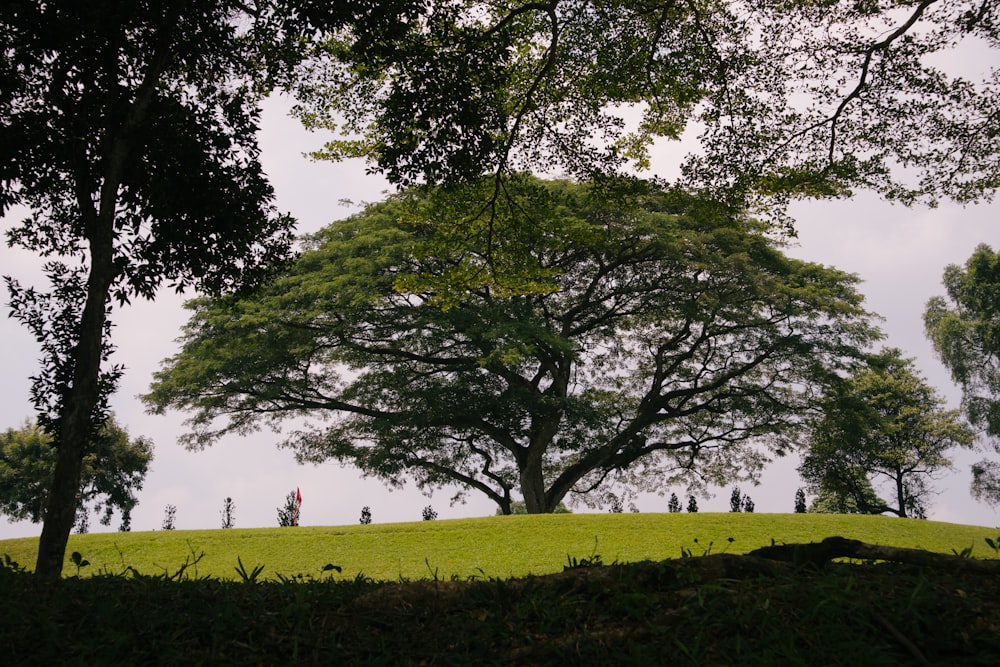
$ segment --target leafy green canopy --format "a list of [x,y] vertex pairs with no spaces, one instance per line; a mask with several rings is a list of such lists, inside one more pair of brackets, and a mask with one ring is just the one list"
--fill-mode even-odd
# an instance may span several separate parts
[[[125,525],[137,501],[135,493],[140,491],[153,454],[153,443],[144,437],[130,438],[128,433],[112,418],[103,425],[84,460],[79,502],[84,512],[92,508],[102,513],[101,522],[108,525],[116,508],[120,511]],[[0,432],[0,511],[13,519],[28,519],[36,523],[42,520],[56,462],[56,452],[51,438],[32,422],[28,422],[21,428]]]
[[406,0],[381,8],[366,0],[327,3],[293,0],[262,0],[248,4],[223,0],[91,0],[58,0],[47,2],[3,2],[0,12],[0,216],[17,206],[28,208],[29,218],[7,231],[7,241],[38,253],[53,287],[48,294],[6,278],[13,314],[31,330],[43,347],[42,371],[33,378],[32,395],[40,425],[53,437],[59,453],[35,571],[49,577],[59,574],[78,495],[82,460],[107,414],[107,404],[122,370],[109,364],[111,307],[136,297],[151,298],[162,285],[222,291],[259,279],[288,254],[292,219],[273,210],[273,191],[260,167],[257,135],[260,100],[304,53],[306,43],[319,35],[351,25],[362,34],[388,39],[414,5]]
[[[808,450],[798,471],[814,493],[820,493],[814,511],[830,511],[879,514],[889,512],[901,517],[924,518],[932,491],[931,482],[937,472],[952,467],[947,453],[954,448],[971,446],[975,433],[962,421],[958,411],[942,409],[944,401],[914,369],[912,360],[903,358],[899,349],[890,348],[870,357],[867,366],[858,370],[844,382],[831,387],[819,417],[811,428]],[[891,500],[880,499],[872,486],[875,480],[887,482]]]
[[316,154],[331,159],[362,155],[393,182],[452,183],[481,176],[522,171],[569,174],[582,178],[648,164],[652,142],[699,132],[699,147],[683,161],[688,185],[713,188],[713,196],[745,205],[766,197],[834,196],[869,187],[894,200],[935,202],[941,196],[968,202],[986,196],[1000,184],[998,165],[1000,102],[998,69],[967,66],[990,61],[1000,41],[1000,9],[994,1],[934,0],[848,2],[807,0],[688,0],[681,2],[647,2],[643,0],[466,0],[424,4],[403,35],[359,43],[347,29],[325,42],[297,82],[300,116],[307,126],[335,129],[340,136]]
[[[1000,452],[1000,255],[984,244],[977,247],[964,266],[950,265],[945,269],[943,281],[948,297],[935,296],[928,301],[924,314],[925,330],[937,354],[962,390],[962,406],[970,422],[986,434],[994,451]],[[973,495],[994,504],[1000,504],[1000,461],[985,459],[973,465]]]
[[[297,417],[313,418],[283,441],[303,461],[341,460],[394,485],[410,478],[425,488],[451,484],[488,495],[507,514],[514,490],[519,491],[529,513],[552,512],[570,491],[592,499],[612,489],[666,489],[672,479],[715,483],[756,474],[765,458],[757,445],[796,427],[815,389],[876,336],[850,274],[785,257],[755,222],[680,192],[630,180],[601,186],[521,177],[509,185],[508,207],[479,210],[482,192],[495,186],[491,180],[455,189],[411,189],[306,238],[306,249],[283,275],[251,295],[193,300],[181,352],[166,362],[145,399],[156,412],[172,407],[195,411],[186,444],[202,448],[228,433],[242,433]],[[488,274],[511,257],[521,260],[508,268],[532,277],[520,290],[495,288]]]

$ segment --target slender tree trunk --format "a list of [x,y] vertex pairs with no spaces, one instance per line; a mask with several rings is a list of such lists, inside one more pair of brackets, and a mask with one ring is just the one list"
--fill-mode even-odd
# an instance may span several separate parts
[[[77,174],[77,202],[84,218],[85,234],[89,244],[91,264],[87,287],[87,296],[79,325],[77,346],[73,354],[74,373],[73,382],[63,399],[58,457],[46,511],[36,564],[36,575],[45,578],[58,578],[61,574],[69,533],[74,525],[83,459],[93,433],[91,419],[100,397],[99,385],[104,333],[111,287],[116,277],[114,256],[115,222],[119,200],[119,189],[131,147],[130,134],[146,120],[159,81],[172,56],[169,39],[176,26],[168,22],[162,25],[149,66],[137,90],[128,115],[121,126],[108,126],[103,157],[104,169],[98,208],[94,210],[87,174]],[[116,82],[120,77],[116,58],[107,73],[109,81]]]
[[90,235],[91,266],[88,280],[86,301],[80,319],[77,345],[72,356],[74,368],[73,383],[63,398],[57,461],[47,504],[36,564],[36,575],[53,580],[61,576],[69,534],[75,522],[83,459],[93,433],[92,415],[100,398],[99,382],[104,333],[110,289],[114,276],[113,253],[113,222],[102,215],[94,221],[97,228]]
[[903,478],[901,474],[897,474],[895,478],[897,494],[897,504],[899,509],[898,516],[902,518],[907,518],[906,500],[906,490],[903,482]]

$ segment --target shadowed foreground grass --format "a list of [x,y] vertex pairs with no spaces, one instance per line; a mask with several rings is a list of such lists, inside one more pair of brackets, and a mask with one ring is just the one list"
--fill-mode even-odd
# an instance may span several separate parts
[[[983,539],[1000,535],[997,529],[876,516],[799,514],[682,513],[678,514],[574,514],[502,517],[351,526],[91,534],[71,536],[66,559],[76,550],[91,564],[78,572],[83,576],[124,572],[129,567],[145,575],[172,574],[184,563],[204,554],[189,576],[240,579],[234,568],[239,558],[248,570],[262,564],[261,579],[318,575],[327,563],[342,567],[341,578],[352,579],[359,574],[377,580],[466,577],[509,578],[558,572],[569,560],[600,556],[605,563],[679,558],[683,551],[699,556],[706,552],[740,554],[773,543],[805,543],[836,535],[879,545],[918,548],[943,553],[959,552],[971,546],[973,557],[995,557]],[[36,560],[37,538],[0,541],[0,553],[30,568]],[[68,559],[64,573],[73,576],[79,571]]]
[[821,568],[800,568],[751,556],[721,555],[607,566],[594,564],[544,576],[507,579],[375,583],[368,579],[247,583],[213,580],[176,581],[140,575],[73,578],[46,584],[25,573],[0,568],[0,598],[7,613],[0,627],[0,646],[5,664],[18,665],[565,665],[993,665],[1000,664],[1000,577],[967,572],[894,565],[833,563]]
[[[984,538],[998,542],[998,530],[884,518],[808,515],[678,514],[670,515],[574,515],[494,518],[351,527],[167,532],[74,536],[70,547],[92,563],[78,570],[72,562],[63,581],[42,583],[13,561],[33,563],[37,540],[0,541],[0,603],[0,663],[14,665],[740,665],[1000,665],[1000,576],[974,573],[969,561],[955,558],[946,566],[852,563],[800,566],[739,554],[774,542],[815,542],[834,534],[885,546],[914,547],[945,553],[967,551],[978,557],[996,557]],[[320,572],[325,562],[339,564],[343,573]]]

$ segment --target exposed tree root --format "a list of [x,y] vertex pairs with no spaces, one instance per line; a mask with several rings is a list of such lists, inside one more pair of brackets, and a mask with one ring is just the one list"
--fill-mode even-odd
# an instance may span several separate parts
[[802,565],[808,564],[821,565],[835,558],[850,558],[866,560],[888,561],[919,566],[987,574],[1000,574],[1000,561],[972,559],[968,557],[930,552],[919,549],[894,547],[875,545],[841,537],[829,537],[818,543],[797,544],[768,546],[750,552],[748,556]]

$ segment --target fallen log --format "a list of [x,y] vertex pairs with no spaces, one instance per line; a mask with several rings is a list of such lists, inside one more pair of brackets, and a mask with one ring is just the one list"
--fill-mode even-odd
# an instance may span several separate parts
[[987,574],[1000,574],[1000,561],[975,559],[966,556],[936,553],[918,549],[875,545],[841,537],[829,537],[818,543],[775,545],[764,547],[751,551],[748,555],[766,559],[792,563],[796,565],[821,565],[833,559],[840,558],[886,561],[936,568],[940,568]]

